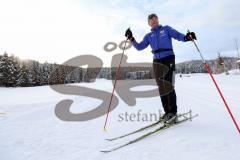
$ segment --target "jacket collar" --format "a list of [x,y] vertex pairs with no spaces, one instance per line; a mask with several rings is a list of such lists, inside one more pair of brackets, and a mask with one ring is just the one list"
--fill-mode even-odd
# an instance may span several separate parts
[[157,27],[151,29],[151,31],[156,31],[161,30],[159,29],[163,26],[162,25],[158,25]]

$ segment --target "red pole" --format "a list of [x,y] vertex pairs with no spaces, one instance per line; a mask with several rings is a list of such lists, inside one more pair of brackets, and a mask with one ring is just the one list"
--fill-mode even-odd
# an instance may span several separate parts
[[129,39],[126,39],[125,42],[123,50],[120,61],[117,71],[115,78],[114,84],[111,96],[109,103],[107,114],[105,121],[103,130],[106,131],[106,126],[110,110],[113,96],[115,91],[117,81],[120,76],[119,76],[121,64],[123,57],[126,46],[127,40]]
[[[226,108],[227,108],[228,113],[229,113],[232,120],[239,134],[240,134],[240,129],[230,109],[230,108],[227,103],[219,87],[218,86],[218,85],[213,76],[210,68],[209,65],[208,65],[203,57],[203,56],[195,41],[194,40],[193,38],[192,41],[196,48],[199,53],[205,68],[209,74],[215,85],[215,86],[217,89],[224,103]],[[190,33],[189,29],[188,32],[189,33]]]
[[215,86],[217,89],[226,107],[229,114],[230,114],[231,118],[235,125],[235,126],[237,129],[240,135],[240,129],[230,109],[230,108],[227,103],[219,87],[218,86],[218,85],[213,76],[210,68],[208,64],[206,63],[204,63],[205,68],[209,74],[215,85]]
[[117,82],[120,69],[120,65],[119,65],[115,78],[115,80],[112,92],[110,100],[108,109],[107,114],[104,125],[104,131],[106,131],[106,126],[109,114],[112,101],[113,96],[115,91],[116,85]]

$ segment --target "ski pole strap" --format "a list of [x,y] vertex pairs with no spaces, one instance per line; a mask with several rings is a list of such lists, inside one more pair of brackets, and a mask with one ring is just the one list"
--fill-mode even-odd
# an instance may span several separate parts
[[152,53],[155,54],[165,51],[173,51],[173,49],[159,48],[161,49],[153,50],[152,49]]

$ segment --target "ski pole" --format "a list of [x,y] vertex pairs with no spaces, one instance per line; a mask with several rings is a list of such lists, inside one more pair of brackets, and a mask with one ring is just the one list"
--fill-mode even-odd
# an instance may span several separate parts
[[[228,105],[220,89],[215,79],[212,74],[211,70],[208,64],[206,63],[205,59],[204,59],[202,54],[195,41],[194,40],[193,38],[192,41],[200,55],[205,68],[209,74],[212,80],[213,81],[216,88],[222,99],[222,101],[223,101],[226,108],[235,126],[238,131],[239,135],[240,133],[240,129],[231,111],[229,106]],[[188,32],[189,33],[190,33],[189,29]]]
[[109,103],[108,109],[105,121],[103,130],[106,131],[106,126],[109,114],[109,113],[111,106],[112,100],[115,90],[117,81],[119,77],[120,69],[122,60],[124,55],[124,50],[125,52],[126,45],[128,38],[125,40],[123,51],[121,55],[121,57],[118,68],[116,73],[115,78],[114,84],[111,96]]

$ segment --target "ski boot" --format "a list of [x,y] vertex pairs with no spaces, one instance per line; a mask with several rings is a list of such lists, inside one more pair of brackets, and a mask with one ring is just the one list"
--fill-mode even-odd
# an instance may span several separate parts
[[177,115],[175,114],[170,113],[166,113],[161,117],[161,121],[165,124],[171,124],[176,122],[177,120]]

